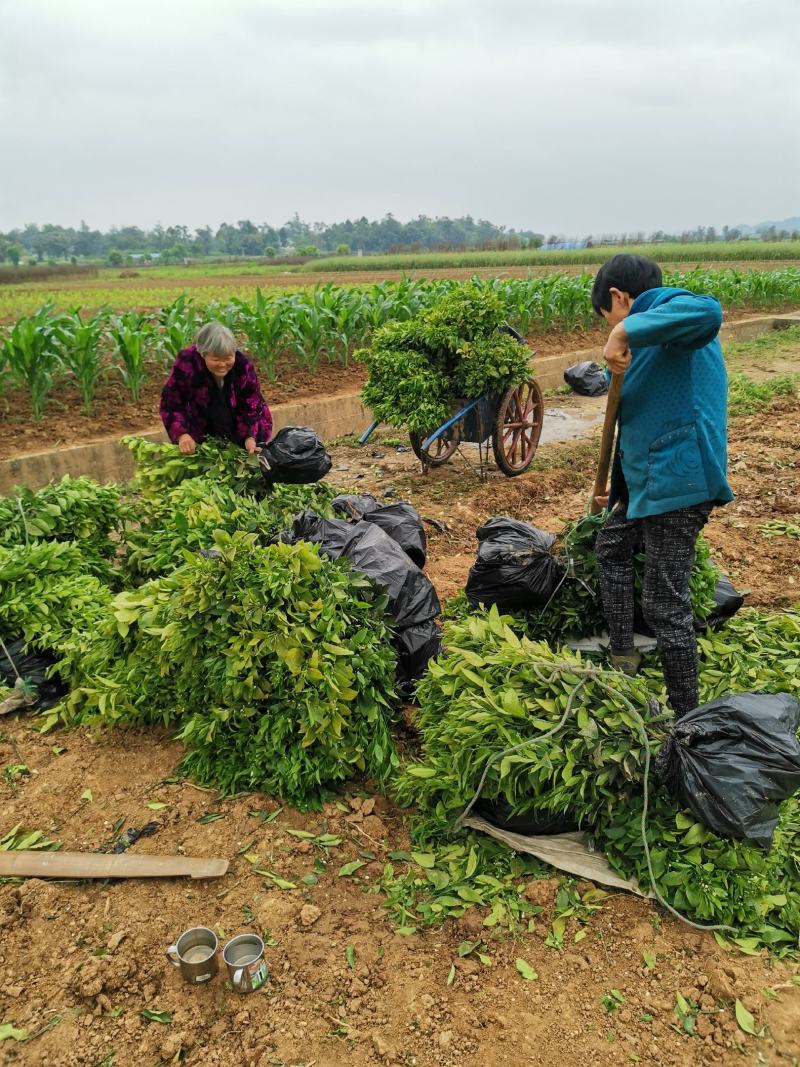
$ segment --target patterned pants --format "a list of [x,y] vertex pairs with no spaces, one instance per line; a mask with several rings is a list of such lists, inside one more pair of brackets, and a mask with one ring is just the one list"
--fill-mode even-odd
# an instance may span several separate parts
[[697,649],[689,587],[689,582],[694,562],[696,540],[714,505],[705,503],[637,520],[628,519],[625,505],[617,505],[598,535],[596,549],[600,572],[600,584],[612,655],[628,653],[634,646],[634,555],[644,544],[645,570],[641,605],[644,618],[654,632],[662,659],[666,686],[671,706],[678,717],[693,709],[698,702]]

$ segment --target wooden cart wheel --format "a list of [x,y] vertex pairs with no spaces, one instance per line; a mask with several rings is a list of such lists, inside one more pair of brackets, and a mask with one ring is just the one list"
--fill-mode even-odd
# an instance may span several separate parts
[[512,477],[522,474],[532,462],[540,437],[544,414],[544,403],[541,391],[536,381],[530,380],[517,387],[509,387],[501,400],[492,435],[493,452],[499,469],[507,476]]
[[415,454],[425,466],[436,467],[443,465],[454,455],[461,442],[461,432],[460,423],[456,423],[435,441],[429,450],[423,450],[422,446],[428,435],[424,435],[412,432],[409,433],[411,446]]

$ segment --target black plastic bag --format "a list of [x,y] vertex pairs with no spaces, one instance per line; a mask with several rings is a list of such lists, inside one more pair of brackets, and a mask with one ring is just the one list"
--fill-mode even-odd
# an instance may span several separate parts
[[24,643],[21,639],[5,643],[8,657],[0,645],[0,683],[10,688],[14,687],[17,681],[17,674],[35,691],[36,699],[32,706],[42,710],[49,709],[59,702],[68,692],[68,688],[57,674],[48,678],[49,671],[57,659],[48,652],[24,652]]
[[556,536],[533,527],[527,523],[507,517],[494,517],[477,531],[479,546],[476,562],[470,570],[466,587],[467,600],[473,607],[480,603],[486,606],[496,605],[500,611],[516,611],[545,607],[564,578],[565,568],[550,552]]
[[800,701],[788,694],[743,693],[721,697],[686,714],[674,723],[657,758],[656,771],[678,803],[691,809],[700,821],[723,837],[749,840],[769,851],[779,814],[777,803],[800,790],[800,746],[796,736],[800,719]]
[[347,558],[356,571],[370,578],[385,591],[388,599],[387,612],[395,624],[395,644],[398,654],[397,677],[401,688],[408,688],[424,674],[429,658],[439,653],[441,633],[433,621],[440,613],[440,604],[435,589],[428,578],[381,528],[362,520],[355,523],[337,519],[323,519],[307,509],[295,517],[291,530],[282,535],[282,540],[289,543],[303,540],[318,544],[322,553],[333,559]]
[[395,645],[398,655],[397,678],[401,691],[411,696],[415,685],[426,673],[429,661],[440,653],[442,645],[442,636],[440,628],[435,621],[431,619],[419,624],[408,626],[395,633]]
[[285,427],[279,431],[272,440],[261,448],[259,457],[263,477],[267,485],[281,484],[309,484],[321,480],[329,471],[332,465],[332,461],[316,431],[308,427]]
[[537,809],[522,815],[513,815],[511,806],[502,796],[494,800],[479,800],[474,809],[476,813],[498,828],[517,834],[528,836],[561,834],[578,830],[580,826],[573,812],[557,813]]
[[[744,603],[744,596],[737,591],[727,576],[721,575],[716,584],[713,596],[715,603],[715,607],[705,619],[694,619],[694,628],[696,632],[703,632],[709,629],[717,629],[737,613]],[[635,607],[634,625],[636,633],[652,637],[656,635],[644,618],[640,604],[637,600]]]
[[410,503],[401,501],[387,505],[382,505],[370,495],[356,496],[340,495],[332,501],[333,508],[348,518],[372,523],[384,530],[403,550],[418,567],[425,568],[427,539],[423,523],[417,511]]
[[339,494],[332,500],[331,505],[334,510],[348,520],[359,520],[381,506],[375,497],[368,494],[359,495],[355,494]]
[[564,375],[565,382],[576,394],[593,397],[603,395],[608,392],[609,385],[603,368],[595,362],[588,361],[575,364],[565,370]]
[[695,629],[717,628],[737,613],[744,603],[744,596],[737,591],[727,576],[722,575],[717,581],[714,592],[715,607],[705,620],[696,620]]

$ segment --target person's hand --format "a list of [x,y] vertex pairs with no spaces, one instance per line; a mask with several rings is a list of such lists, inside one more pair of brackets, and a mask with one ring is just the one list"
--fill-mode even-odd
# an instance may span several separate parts
[[256,441],[253,437],[247,437],[244,442],[244,446],[247,452],[252,455],[257,452],[258,448]]
[[605,346],[603,355],[606,363],[613,374],[623,374],[630,364],[632,355],[628,347],[628,340],[623,322],[619,322],[612,330]]
[[181,435],[178,441],[178,446],[181,453],[186,455],[193,454],[196,448],[196,441],[187,433]]
[[608,507],[609,498],[610,494],[606,491],[606,495],[596,496],[594,498],[596,504],[602,509]]

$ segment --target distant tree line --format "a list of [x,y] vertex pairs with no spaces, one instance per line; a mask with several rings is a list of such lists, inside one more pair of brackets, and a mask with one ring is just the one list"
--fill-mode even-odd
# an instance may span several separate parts
[[[498,250],[540,247],[545,242],[542,234],[526,230],[519,231],[468,216],[457,218],[420,216],[404,224],[389,214],[373,222],[364,217],[333,224],[303,222],[297,215],[280,227],[245,220],[222,224],[217,228],[156,225],[151,231],[135,226],[113,227],[106,232],[91,228],[83,221],[78,229],[54,224],[31,224],[0,234],[0,261],[17,265],[21,263],[107,261],[114,265],[149,259],[167,263],[215,256],[236,257],[373,253],[392,253],[404,251]],[[745,236],[770,241],[800,238],[800,231],[766,227],[756,234],[725,226],[720,230],[703,226],[673,234],[664,231],[593,235],[590,240],[594,246],[672,242],[686,243],[741,240]],[[550,234],[545,244],[549,246],[565,240],[563,235]]]
[[365,217],[333,224],[303,222],[297,215],[280,227],[240,219],[236,224],[224,223],[214,230],[210,225],[192,230],[185,226],[156,226],[150,231],[135,226],[113,227],[106,232],[90,228],[84,221],[79,228],[32,224],[0,234],[0,260],[17,265],[23,260],[48,261],[108,260],[113,263],[125,263],[131,256],[178,262],[186,258],[218,256],[258,256],[338,254],[461,249],[513,249],[540,246],[543,236],[529,231],[518,231],[467,216],[458,219],[419,217],[404,224],[389,214],[380,220],[370,221]]

